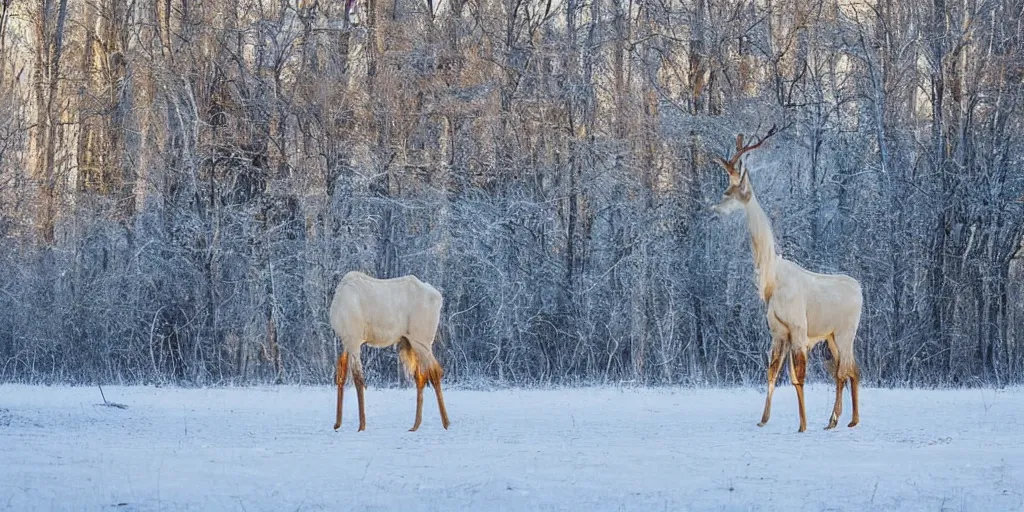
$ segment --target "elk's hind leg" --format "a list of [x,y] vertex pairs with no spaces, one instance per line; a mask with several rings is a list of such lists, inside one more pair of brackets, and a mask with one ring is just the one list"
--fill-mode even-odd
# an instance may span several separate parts
[[409,431],[414,432],[419,428],[422,419],[423,397],[423,391],[427,381],[427,376],[422,372],[417,369],[415,372],[415,382],[417,390],[417,395],[416,412],[414,424]]
[[826,431],[835,428],[842,413],[842,395],[846,379],[839,374],[840,363],[840,355],[837,348],[834,335],[828,338],[827,342],[831,358],[827,363],[829,372],[834,378],[836,385],[836,393],[833,411],[828,424],[825,428]]
[[364,400],[365,381],[360,356],[360,348],[357,347],[349,353],[353,383],[357,393],[359,420],[359,426],[358,431],[363,431],[366,427]]
[[848,425],[849,428],[855,427],[859,422],[859,404],[858,400],[859,384],[859,369],[855,367],[850,378],[850,386],[852,405],[852,420]]
[[427,375],[423,370],[418,356],[412,347],[411,342],[407,339],[403,339],[398,346],[398,355],[407,374],[413,379],[416,386],[417,392],[416,412],[414,424],[409,431],[413,432],[417,430],[421,424],[422,417],[423,391],[428,379]]
[[[836,361],[836,374],[837,388],[841,388],[849,378],[852,410],[852,420],[847,427],[855,427],[859,422],[859,369],[856,363],[853,347],[856,329],[838,331],[833,339],[839,356]],[[838,422],[838,413],[832,423]],[[840,398],[837,390],[837,404]],[[837,409],[841,414],[841,404]]]
[[431,384],[435,391],[443,427],[447,430],[450,424],[443,397],[441,386],[441,379],[443,376],[443,370],[439,363],[435,361],[432,365],[429,372],[429,376]]
[[365,382],[363,374],[360,368],[359,372],[355,371],[353,373],[353,380],[357,395],[359,418],[359,427],[357,431],[364,431],[366,427],[365,409],[364,402],[364,398]]
[[348,352],[344,350],[337,360],[336,369],[337,401],[336,418],[336,422],[333,429],[336,430],[340,428],[342,421],[343,390],[346,382],[348,369]]

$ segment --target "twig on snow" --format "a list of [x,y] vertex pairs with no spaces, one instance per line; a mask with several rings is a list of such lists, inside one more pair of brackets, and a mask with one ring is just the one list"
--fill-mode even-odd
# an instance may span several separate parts
[[102,386],[98,385],[101,395],[104,403],[96,405],[103,405],[101,406],[113,407],[121,409],[126,409],[127,405],[122,404],[114,402],[108,402],[105,397],[105,395],[102,390]]

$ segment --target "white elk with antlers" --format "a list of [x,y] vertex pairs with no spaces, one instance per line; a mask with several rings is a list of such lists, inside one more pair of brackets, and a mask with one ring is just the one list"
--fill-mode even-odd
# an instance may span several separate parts
[[854,354],[854,341],[862,311],[862,291],[858,281],[846,275],[813,273],[777,254],[771,223],[755,197],[747,170],[743,167],[741,156],[761,145],[777,131],[774,125],[764,137],[749,145],[745,145],[742,133],[737,137],[735,154],[727,160],[723,158],[715,159],[728,173],[729,183],[720,203],[711,208],[721,214],[741,210],[745,212],[751,243],[759,293],[766,306],[768,323],[772,337],[769,359],[767,395],[760,426],[768,423],[775,384],[783,359],[788,355],[790,378],[795,387],[798,400],[801,432],[806,431],[806,423],[803,388],[806,372],[807,352],[821,341],[827,341],[833,359],[828,367],[836,383],[836,393],[833,411],[825,430],[835,428],[842,411],[842,394],[845,382],[849,379],[852,404],[852,420],[848,426],[853,427],[859,423],[858,395],[859,385],[859,371]]
[[442,368],[431,352],[439,322],[442,305],[442,295],[432,286],[411,275],[390,279],[376,279],[360,272],[348,272],[337,286],[330,309],[330,323],[344,348],[336,363],[337,404],[335,430],[340,427],[342,420],[343,391],[350,367],[358,399],[359,431],[366,430],[364,402],[365,383],[360,355],[363,343],[382,348],[398,344],[399,357],[406,372],[415,382],[417,390],[417,407],[414,425],[409,431],[416,431],[422,422],[423,388],[429,382],[435,391],[443,427],[447,430],[449,423],[441,388]]

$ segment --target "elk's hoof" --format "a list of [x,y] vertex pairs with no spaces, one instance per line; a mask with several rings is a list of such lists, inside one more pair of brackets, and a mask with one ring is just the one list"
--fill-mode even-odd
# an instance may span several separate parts
[[855,421],[851,421],[848,425],[848,428],[852,428],[858,425],[859,422],[857,420],[853,420]]

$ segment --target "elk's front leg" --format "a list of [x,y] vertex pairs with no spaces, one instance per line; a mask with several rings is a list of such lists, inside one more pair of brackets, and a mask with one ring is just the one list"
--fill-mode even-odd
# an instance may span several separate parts
[[804,382],[806,375],[807,353],[805,347],[795,347],[791,350],[790,359],[790,377],[796,390],[798,401],[800,424],[798,432],[802,432],[806,431],[806,419],[804,397]]
[[343,390],[346,382],[348,369],[348,352],[344,350],[337,360],[336,369],[337,401],[336,418],[336,422],[334,426],[334,430],[339,429],[342,422],[343,400]]
[[780,370],[783,358],[785,354],[784,348],[785,342],[783,338],[775,337],[773,341],[770,354],[770,358],[767,375],[768,381],[768,389],[764,409],[761,420],[758,424],[759,428],[763,426],[769,421],[772,397],[775,387],[778,374]]

